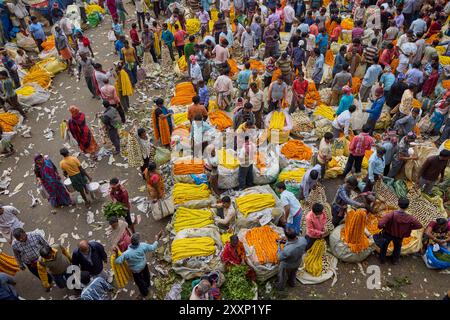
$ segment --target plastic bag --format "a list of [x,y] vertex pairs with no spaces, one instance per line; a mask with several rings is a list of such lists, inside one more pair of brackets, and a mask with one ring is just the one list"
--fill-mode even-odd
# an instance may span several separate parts
[[100,17],[98,13],[96,12],[92,12],[94,13],[89,14],[87,18],[88,22],[88,24],[92,27],[96,27],[100,22]]
[[112,42],[115,42],[117,40],[115,34],[113,30],[110,30],[108,33],[108,40]]
[[34,40],[31,36],[24,36],[20,33],[19,32],[16,36],[17,42],[17,46],[27,51],[35,51],[37,50],[37,46],[35,41]]
[[[450,262],[441,260],[438,259],[433,251],[433,246],[429,245],[426,252],[424,256],[424,259],[428,267],[435,269],[443,269],[450,268]],[[439,250],[440,253],[446,254],[450,255],[450,251],[445,248],[441,246]]]
[[34,87],[35,92],[30,95],[24,95],[18,94],[18,99],[20,103],[25,105],[32,106],[36,105],[41,104],[49,100],[50,96],[50,93],[37,84],[35,83],[29,83],[25,85]]
[[173,214],[175,210],[174,208],[174,204],[171,197],[169,197],[163,200],[159,200],[155,203],[151,204],[152,215],[154,219],[156,221],[160,220],[165,217]]
[[63,62],[63,61],[59,59],[55,59],[55,60],[50,61],[44,65],[44,69],[51,73],[53,76],[60,72],[64,71],[67,67],[67,64]]
[[158,166],[160,166],[170,161],[171,154],[170,150],[164,148],[158,147],[156,148],[155,157],[155,164]]

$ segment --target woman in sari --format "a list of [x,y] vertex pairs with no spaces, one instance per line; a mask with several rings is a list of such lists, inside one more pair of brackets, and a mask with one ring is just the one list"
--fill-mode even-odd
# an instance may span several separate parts
[[62,182],[56,167],[51,160],[41,154],[37,154],[34,159],[35,164],[34,171],[39,183],[43,186],[48,195],[48,200],[53,207],[55,207],[71,205],[72,203],[70,196]]
[[73,105],[69,107],[70,114],[71,112],[71,117],[68,121],[68,128],[72,136],[76,140],[81,151],[86,154],[91,154],[95,155],[99,148],[90,129],[86,124],[85,114],[79,110],[76,106]]
[[112,229],[111,238],[111,242],[112,248],[117,247],[121,252],[125,252],[128,248],[131,243],[131,237],[132,233],[128,227],[128,224],[124,221],[115,216],[113,216],[108,219],[108,221]]
[[150,199],[154,202],[158,200],[164,199],[165,191],[163,178],[161,174],[156,170],[156,163],[151,162],[144,171],[144,178],[145,178]]
[[106,0],[106,5],[111,15],[113,20],[119,18],[117,11],[116,2],[115,0]]
[[124,68],[123,62],[119,62],[116,67],[115,85],[116,91],[119,97],[120,104],[125,112],[128,112],[129,108],[129,97],[134,94],[132,84],[128,73]]
[[152,25],[151,30],[154,34],[154,45],[156,56],[159,58],[157,59],[161,59],[161,38],[162,30],[160,26],[159,28],[157,21],[153,21]]
[[165,100],[158,98],[154,100],[156,107],[152,113],[152,119],[155,139],[161,141],[161,145],[165,146],[169,146],[171,141],[171,135],[173,131],[173,127],[172,122],[171,115],[173,112],[168,110],[167,108],[163,106]]

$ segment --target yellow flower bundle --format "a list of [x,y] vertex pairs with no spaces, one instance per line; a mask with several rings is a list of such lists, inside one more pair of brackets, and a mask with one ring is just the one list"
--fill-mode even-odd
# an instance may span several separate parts
[[26,85],[28,86],[23,86],[16,90],[16,94],[19,95],[26,96],[33,95],[31,94],[35,93],[35,88],[32,86]]
[[200,256],[208,256],[214,254],[216,250],[214,240],[210,237],[198,237],[196,238],[189,238],[177,239],[172,242],[171,250],[172,256],[172,260],[174,262],[188,258]]
[[229,243],[231,236],[234,234],[232,233],[225,233],[221,234],[221,240],[224,246],[228,241]]
[[208,225],[214,224],[212,217],[212,211],[208,210],[191,209],[183,207],[177,209],[175,217],[174,228],[177,233],[182,230],[190,228],[200,228],[204,227]]
[[238,159],[229,151],[224,148],[222,148],[218,153],[218,161],[220,165],[228,169],[232,170],[237,168],[240,164]]
[[[128,283],[130,278],[132,277],[132,273],[128,266],[128,265],[125,261],[121,264],[117,264],[115,263],[116,255],[114,252],[110,257],[110,264],[114,275],[114,279],[118,288],[121,289],[125,287]],[[121,253],[119,250],[117,257],[121,255]]]
[[184,123],[189,121],[187,116],[187,112],[183,112],[185,113],[175,113],[173,117],[174,119],[175,125],[178,126]]
[[204,173],[204,160],[194,159],[189,160],[191,161],[185,160],[174,163],[173,174],[176,175],[200,174]]
[[422,103],[417,99],[413,99],[412,106],[414,108],[421,109],[422,107]]
[[285,122],[285,116],[284,112],[278,111],[274,111],[272,114],[271,121],[270,119],[269,129],[281,130],[284,128]]
[[444,143],[444,148],[448,150],[450,150],[450,139],[447,139]]
[[326,244],[324,239],[320,239],[315,241],[311,248],[307,251],[306,256],[304,262],[305,271],[315,277],[319,277],[322,273],[323,267],[322,259],[326,248]]
[[294,180],[299,183],[302,181],[303,177],[306,172],[306,169],[304,168],[299,168],[294,170],[288,171],[284,171],[279,174],[278,179],[280,182],[284,182],[286,180]]
[[41,44],[42,48],[46,51],[49,51],[55,48],[55,40],[54,35],[52,35],[48,37],[46,41],[45,41]]
[[450,58],[449,56],[439,55],[439,62],[443,65],[450,65]]
[[178,59],[177,63],[180,70],[181,71],[183,72],[187,70],[187,62],[185,57],[184,55]]
[[2,252],[0,252],[0,272],[6,273],[7,274],[11,276],[15,276],[15,275],[20,269],[15,258],[15,257],[6,254]]
[[23,77],[23,84],[32,83],[38,83],[41,87],[45,89],[48,88],[51,82],[51,76],[49,72],[41,69],[33,71],[31,71]]
[[86,14],[88,15],[94,12],[99,12],[97,13],[104,14],[105,12],[105,10],[101,7],[99,5],[93,4],[88,4],[86,7]]
[[331,107],[324,104],[320,104],[319,107],[316,108],[314,112],[314,115],[318,115],[330,120],[333,120],[334,118],[335,111]]
[[199,32],[201,27],[200,20],[196,18],[186,19],[186,31],[189,35],[193,35]]
[[4,132],[10,132],[14,131],[14,126],[18,124],[19,120],[19,117],[15,114],[7,112],[5,113],[0,113],[0,125],[2,128]]
[[313,154],[312,150],[305,144],[302,141],[298,140],[289,140],[281,149],[282,154],[286,156],[288,159],[301,160],[309,160],[312,158]]
[[216,110],[218,111],[210,112],[208,114],[210,122],[213,125],[220,131],[222,131],[232,126],[233,122],[231,118],[225,112],[221,110]]
[[238,209],[245,217],[249,214],[255,212],[260,211],[264,209],[274,207],[276,204],[275,200],[272,194],[250,194],[246,195],[236,198],[236,204]]
[[249,230],[245,235],[248,245],[254,247],[256,255],[260,264],[264,264],[269,263],[275,264],[278,262],[277,253],[278,248],[276,240],[280,238],[278,234],[269,226],[266,225],[261,227],[257,227]]
[[366,150],[365,153],[365,155],[363,159],[362,166],[363,169],[368,169],[368,163],[370,158],[373,153],[373,151],[371,150]]
[[368,248],[369,246],[369,242],[367,237],[364,232],[366,225],[366,216],[367,212],[363,209],[356,210],[352,210],[349,212],[347,214],[345,225],[341,232],[341,238],[348,246],[351,251],[355,253],[358,253]]
[[196,200],[200,200],[207,199],[211,196],[211,192],[206,184],[194,185],[196,184],[179,183],[175,183],[173,191],[173,200],[175,204],[181,204],[189,201]]

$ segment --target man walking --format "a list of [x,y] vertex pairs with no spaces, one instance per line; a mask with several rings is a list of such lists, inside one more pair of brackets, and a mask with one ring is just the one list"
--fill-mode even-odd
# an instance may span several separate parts
[[101,277],[107,280],[107,275],[103,268],[103,263],[107,264],[107,255],[105,251],[104,246],[98,242],[92,241],[82,240],[72,254],[72,264],[80,267],[81,271],[87,271],[93,277]]
[[[149,252],[155,251],[158,246],[158,241],[162,235],[162,230],[155,236],[155,242],[152,244],[148,244],[144,242],[140,242],[140,233],[134,233],[131,238],[131,244],[128,248],[123,254],[116,258],[115,263],[120,264],[127,262],[130,269],[132,271],[134,280],[139,289],[141,295],[144,299],[148,295],[149,291],[150,283],[150,276],[148,267],[147,262],[146,253]],[[115,248],[116,255],[119,249]]]
[[114,107],[110,105],[108,101],[103,101],[103,105],[105,108],[104,112],[101,118],[102,122],[107,133],[115,149],[116,150],[112,153],[116,155],[120,153],[120,139],[119,135],[118,130],[121,126],[121,118],[118,112]]
[[[296,232],[291,228],[286,228],[285,230],[286,240],[278,241],[278,249],[277,256],[280,263],[278,275],[278,281],[277,286],[280,291],[284,290],[286,283],[291,287],[295,287],[296,279],[296,274],[299,267],[301,263],[302,257],[305,252],[307,244],[305,237],[298,238]],[[281,249],[281,242],[285,243],[284,247],[285,248]]]
[[40,253],[40,257],[38,263],[38,269],[41,281],[45,288],[50,288],[47,277],[47,270],[52,277],[54,279],[57,286],[62,289],[66,287],[67,280],[70,275],[67,272],[68,267],[71,265],[71,257],[69,253],[66,248],[59,244],[54,244],[51,246],[45,246],[41,248]]

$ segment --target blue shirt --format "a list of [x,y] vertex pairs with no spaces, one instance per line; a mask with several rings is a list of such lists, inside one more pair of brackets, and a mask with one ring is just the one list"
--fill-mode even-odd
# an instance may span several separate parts
[[385,150],[386,151],[384,156],[385,164],[386,165],[390,165],[392,161],[395,150],[394,146],[393,146],[392,142],[388,141],[384,141],[386,142],[383,142],[382,146]]
[[46,36],[43,29],[43,24],[39,22],[35,23],[33,23],[29,25],[29,29],[30,31],[36,39],[41,40],[45,40],[46,38]]
[[113,287],[103,278],[101,277],[97,277],[85,288],[82,291],[80,298],[82,300],[110,300],[110,298],[108,292],[109,292],[113,291]]
[[344,94],[341,99],[339,105],[338,110],[337,108],[336,115],[338,116],[343,112],[349,109],[349,108],[353,103],[354,98],[353,94],[348,95]]
[[201,0],[201,5],[205,11],[209,11],[210,9],[211,0]]
[[171,47],[174,40],[174,36],[173,35],[169,30],[166,30],[162,32],[162,34],[161,38],[166,45],[170,47]]
[[374,85],[382,71],[382,69],[380,65],[378,64],[373,64],[375,65],[371,65],[367,70],[364,76],[362,83],[362,85],[366,87],[370,87]]
[[328,35],[323,36],[322,33],[319,33],[316,38],[316,44],[318,44],[320,51],[323,54],[325,54],[327,50],[328,42]]
[[200,104],[203,104],[207,109],[209,102],[209,93],[208,89],[206,85],[202,86],[204,87],[199,88],[199,94]]
[[239,72],[237,80],[238,88],[242,90],[247,90],[249,87],[249,83],[250,77],[252,73],[250,70],[246,69]]
[[284,207],[289,204],[290,208],[289,215],[287,220],[287,224],[288,223],[292,224],[294,216],[301,211],[301,206],[299,201],[292,192],[285,190],[280,194],[280,198],[283,206]]
[[117,51],[120,59],[122,60],[123,58],[122,48],[124,48],[124,47],[123,43],[119,40],[116,40],[115,44],[115,48]]
[[420,86],[423,82],[423,72],[418,69],[414,68],[407,71],[406,75],[407,82],[409,85],[413,84],[417,86]]
[[115,263],[122,264],[125,260],[128,264],[128,266],[133,273],[138,273],[142,271],[145,267],[147,263],[146,253],[154,251],[158,246],[158,242],[156,241],[152,244],[148,244],[144,242],[139,243],[138,247],[133,247],[131,244],[128,248],[122,255],[116,258]]
[[383,86],[384,87],[384,91],[389,91],[394,83],[395,81],[395,76],[391,73],[385,73],[381,75],[380,82]]
[[293,65],[296,66],[301,66],[305,59],[305,54],[304,50],[300,47],[298,46],[293,49],[292,55]]
[[260,25],[256,23],[252,23],[251,26],[251,31],[253,31],[256,40],[257,38],[259,41],[262,37],[262,29]]
[[343,65],[347,63],[346,62],[345,57],[338,53],[335,58],[334,64],[332,72],[335,74],[341,71],[342,71]]
[[365,111],[368,113],[369,113],[369,119],[374,120],[378,120],[381,114],[383,106],[385,102],[385,98],[383,95],[382,97],[374,101],[371,107],[372,108]]
[[381,159],[378,157],[376,152],[374,152],[369,159],[368,164],[368,177],[371,182],[374,182],[375,178],[374,177],[375,173],[377,175],[383,175],[385,166],[385,162],[384,157]]

